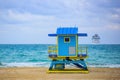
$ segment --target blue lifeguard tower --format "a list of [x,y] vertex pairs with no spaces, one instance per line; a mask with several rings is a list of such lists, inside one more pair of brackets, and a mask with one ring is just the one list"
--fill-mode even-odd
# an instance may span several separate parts
[[[82,47],[78,45],[78,37],[85,37],[88,35],[85,33],[78,33],[78,28],[76,27],[59,27],[61,28],[57,28],[57,30],[55,34],[48,34],[48,36],[55,37],[57,37],[57,44],[53,46],[49,46],[48,51],[50,60],[51,58],[52,60],[52,61],[49,68],[48,72],[77,72],[88,73],[88,69],[86,64],[84,60],[84,59],[88,57],[87,52],[87,47]],[[76,69],[77,68],[73,69],[75,68],[66,69],[66,65],[69,65],[67,64],[72,64],[76,66],[78,68]]]

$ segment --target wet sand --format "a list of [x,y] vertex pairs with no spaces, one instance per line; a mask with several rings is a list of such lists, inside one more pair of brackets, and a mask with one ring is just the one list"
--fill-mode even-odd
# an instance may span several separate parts
[[48,75],[47,70],[49,69],[45,68],[41,68],[43,67],[38,68],[37,66],[37,68],[35,67],[33,68],[27,67],[23,68],[0,68],[0,80],[120,80],[120,68],[89,68],[89,72],[88,74],[74,73],[49,73]]

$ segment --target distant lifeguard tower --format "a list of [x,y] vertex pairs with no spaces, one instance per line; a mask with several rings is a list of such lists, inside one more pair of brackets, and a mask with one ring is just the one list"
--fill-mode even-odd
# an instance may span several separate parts
[[92,43],[96,43],[94,44],[100,43],[100,36],[98,34],[94,34],[92,37]]
[[[84,59],[88,57],[87,52],[87,47],[82,47],[78,45],[78,37],[85,37],[88,35],[85,33],[78,33],[78,28],[76,27],[59,27],[61,28],[57,28],[57,30],[55,34],[48,34],[48,36],[55,37],[57,37],[57,44],[53,46],[49,46],[48,51],[50,60],[51,58],[52,60],[52,61],[49,68],[48,72],[75,72],[88,73],[88,69],[86,64],[84,60]],[[66,65],[70,65],[68,64],[72,64],[76,66],[77,68],[78,69],[74,68],[66,69]]]

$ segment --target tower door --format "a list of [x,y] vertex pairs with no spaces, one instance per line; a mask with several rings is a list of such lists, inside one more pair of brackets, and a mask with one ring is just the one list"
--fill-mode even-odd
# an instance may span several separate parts
[[75,55],[76,54],[75,47],[74,46],[70,46],[69,49],[69,55]]

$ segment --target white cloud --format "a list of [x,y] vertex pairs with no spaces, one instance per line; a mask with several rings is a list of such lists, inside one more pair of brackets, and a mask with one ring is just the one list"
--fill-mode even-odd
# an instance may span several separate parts
[[20,22],[30,22],[41,21],[54,20],[55,17],[54,16],[50,16],[46,15],[48,16],[45,15],[33,14],[32,14],[28,12],[21,13],[18,11],[14,11],[9,9],[7,12],[7,14],[4,14],[4,12],[1,14],[2,18],[3,18],[8,21],[13,22],[17,22],[15,21]]
[[112,14],[111,17],[113,19],[120,19],[120,14]]
[[[120,8],[114,6],[115,2],[114,4],[109,4],[111,0],[102,0],[98,1],[94,0],[31,0],[27,2],[26,0],[18,1],[11,1],[7,0],[9,1],[3,1],[4,3],[4,5],[0,5],[0,38],[4,40],[3,41],[7,42],[8,37],[12,36],[14,38],[15,36],[17,40],[18,37],[18,41],[22,43],[19,39],[26,39],[32,43],[33,38],[35,41],[38,37],[39,39],[35,42],[39,42],[39,40],[43,40],[43,42],[48,42],[48,37],[47,34],[50,33],[54,33],[56,32],[56,28],[60,26],[75,26],[79,27],[79,32],[86,32],[90,34],[99,33],[103,33],[103,35],[106,34],[107,31],[111,33],[116,34],[115,32],[118,30],[120,30],[120,23],[119,25],[120,17]],[[24,44],[26,42],[23,40]],[[50,43],[52,39],[51,40],[49,40]]]
[[84,0],[73,0],[75,1],[73,1],[65,0],[60,2],[63,2],[64,5],[69,8],[75,8],[73,9],[80,7],[78,8],[83,8],[88,7],[89,3],[88,1]]
[[106,26],[108,30],[109,29],[116,30],[120,30],[120,24],[110,24]]

